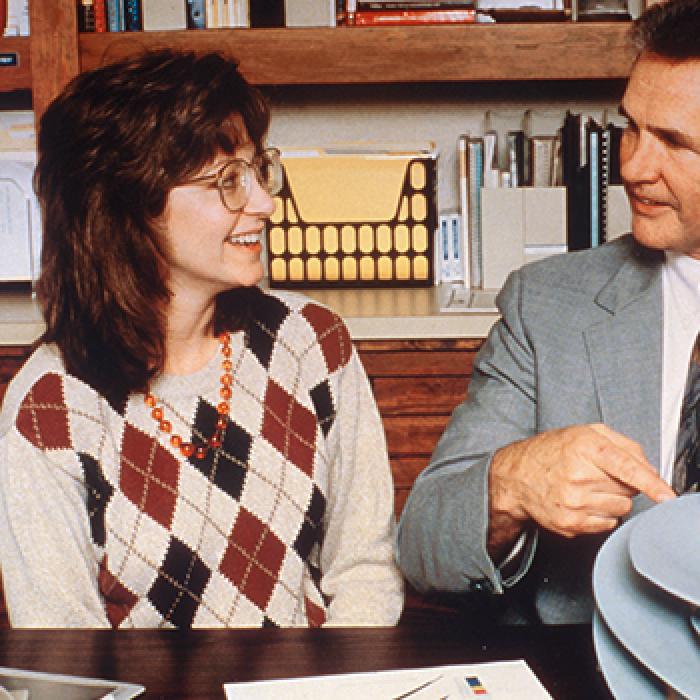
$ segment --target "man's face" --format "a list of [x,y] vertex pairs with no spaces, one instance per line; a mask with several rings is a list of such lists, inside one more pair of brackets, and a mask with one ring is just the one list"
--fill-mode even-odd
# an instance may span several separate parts
[[645,246],[687,254],[700,259],[700,59],[674,61],[644,52],[633,68],[620,110],[630,120],[622,138],[620,151],[621,173],[632,209],[632,228],[635,239]]

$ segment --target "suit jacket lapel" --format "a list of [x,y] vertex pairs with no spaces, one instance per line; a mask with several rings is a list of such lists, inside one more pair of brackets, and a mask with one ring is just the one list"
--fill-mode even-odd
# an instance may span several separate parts
[[651,262],[633,258],[621,266],[618,272],[601,291],[595,301],[609,312],[610,316],[586,329],[584,334],[599,402],[603,422],[613,429],[639,442],[642,446],[649,461],[658,468],[660,459],[660,423],[663,311],[660,260],[655,255]]

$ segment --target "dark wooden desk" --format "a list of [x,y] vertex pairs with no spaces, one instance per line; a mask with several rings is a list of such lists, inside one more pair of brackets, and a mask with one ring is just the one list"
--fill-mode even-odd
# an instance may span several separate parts
[[195,631],[185,633],[166,631],[48,631],[0,630],[0,665],[58,673],[65,673],[135,682],[146,686],[145,699],[223,700],[223,683],[236,681],[480,662],[524,658],[556,700],[601,700],[609,698],[596,669],[589,627],[499,628],[486,632],[475,632],[463,618],[438,615],[417,616],[393,628],[371,629]]

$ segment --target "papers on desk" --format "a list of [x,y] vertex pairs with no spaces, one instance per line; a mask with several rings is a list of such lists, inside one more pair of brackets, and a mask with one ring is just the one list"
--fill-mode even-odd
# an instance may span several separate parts
[[286,700],[401,700],[458,700],[479,698],[485,700],[552,700],[524,660],[466,665],[457,665],[405,670],[320,676],[315,677],[225,684],[224,688],[227,700],[276,700],[282,697]]
[[440,312],[465,313],[497,313],[495,299],[499,290],[488,290],[466,289],[462,283],[442,283],[438,289],[438,302]]
[[140,685],[57,674],[53,674],[0,667],[0,700],[129,700],[143,693],[145,688]]

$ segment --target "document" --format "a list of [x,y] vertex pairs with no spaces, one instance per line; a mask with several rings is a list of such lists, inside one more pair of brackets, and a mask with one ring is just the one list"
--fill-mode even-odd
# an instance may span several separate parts
[[479,698],[483,700],[553,700],[524,660],[464,665],[457,665],[367,673],[347,674],[225,684],[224,688],[227,700],[273,700],[282,697],[286,700],[356,700],[360,697],[365,700],[459,700]]
[[52,674],[4,667],[0,667],[0,700],[64,700],[131,700],[144,692],[145,688],[141,685],[58,674]]

